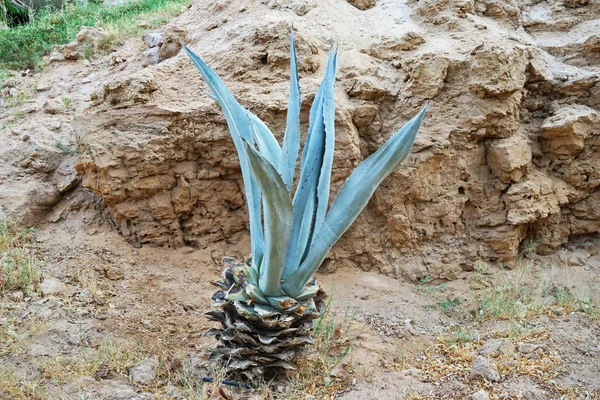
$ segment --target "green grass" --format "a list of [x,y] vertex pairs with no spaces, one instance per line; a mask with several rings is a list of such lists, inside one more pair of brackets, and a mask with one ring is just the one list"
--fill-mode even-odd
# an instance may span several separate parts
[[[477,269],[478,273],[473,279],[471,287],[477,306],[476,319],[481,320],[491,319],[500,320],[518,321],[544,314],[553,314],[560,311],[556,308],[562,308],[564,312],[582,312],[595,319],[600,318],[600,302],[590,297],[583,297],[563,286],[558,282],[553,282],[551,278],[537,277],[538,281],[525,286],[525,276],[529,274],[532,267],[531,264],[525,264],[514,279],[510,279],[501,285],[490,284],[484,285],[485,268]],[[473,290],[479,286],[481,290]],[[444,304],[439,305],[444,309]]]
[[69,97],[66,96],[62,97],[61,96],[61,101],[62,101],[65,108],[66,109],[70,108],[72,101],[73,100]]
[[417,288],[419,292],[424,293],[438,292],[444,289],[447,285],[447,283],[445,283],[438,285],[433,285],[430,283],[434,280],[432,276],[427,276],[423,278],[422,278],[418,284]]
[[568,288],[563,288],[558,290],[553,294],[556,305],[563,308],[568,312],[583,312],[589,316],[597,319],[600,318],[600,306],[597,301],[588,297],[583,298],[573,293]]
[[55,145],[57,148],[68,154],[72,154],[71,155],[76,153],[76,150],[65,145],[60,141],[57,141]]
[[461,327],[453,327],[453,332],[450,334],[445,336],[441,336],[438,340],[452,346],[460,344],[465,344],[474,341],[475,339],[474,335],[469,331]]
[[448,299],[442,302],[438,303],[443,312],[447,314],[460,305],[460,300],[455,298],[453,299]]
[[[0,68],[7,69],[23,69],[28,68],[35,69],[41,67],[41,57],[49,53],[53,46],[68,43],[74,39],[81,26],[90,26],[101,27],[111,32],[118,32],[118,36],[110,35],[106,43],[99,46],[108,48],[115,45],[115,37],[138,33],[142,30],[157,26],[167,21],[171,17],[177,14],[188,4],[190,0],[136,0],[120,6],[106,6],[101,3],[91,1],[84,3],[70,4],[59,10],[45,8],[37,11],[29,24],[9,29],[0,29]],[[94,52],[103,49],[86,49],[86,56],[91,56]]]

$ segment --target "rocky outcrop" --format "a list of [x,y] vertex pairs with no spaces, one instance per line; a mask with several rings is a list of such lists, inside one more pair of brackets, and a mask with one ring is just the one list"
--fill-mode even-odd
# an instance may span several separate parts
[[376,0],[346,0],[355,7],[360,10],[366,10],[375,6],[376,2]]
[[182,47],[182,43],[187,43],[188,34],[185,30],[179,29],[171,29],[165,32],[152,32],[146,33],[143,37],[143,41],[148,47],[141,55],[142,62],[141,63],[143,68],[151,65],[155,65],[161,62],[173,57],[178,54]]
[[[334,194],[354,167],[430,100],[429,111],[410,157],[379,187],[368,207],[338,244],[326,262],[328,272],[344,266],[352,266],[416,280],[428,275],[453,280],[464,270],[471,270],[478,259],[512,265],[523,240],[535,240],[541,252],[551,252],[574,236],[599,232],[600,146],[598,124],[600,86],[593,35],[579,33],[600,21],[598,2],[545,2],[436,0],[410,1],[402,5],[383,0],[364,12],[341,0],[305,3],[288,0],[242,8],[230,1],[197,2],[175,22],[190,33],[190,45],[219,73],[240,102],[262,118],[280,139],[284,128],[288,87],[288,28],[292,21],[297,38],[303,103],[301,121],[306,131],[309,107],[321,78],[330,40],[340,45],[339,71],[336,86],[336,150],[332,183]],[[247,222],[238,161],[220,110],[204,93],[200,76],[181,52],[153,68],[118,74],[91,97],[95,104],[76,122],[82,151],[76,165],[85,185],[101,198],[124,237],[137,244],[206,246],[218,240],[239,241],[247,236]],[[573,62],[572,54],[580,51],[582,36],[586,62]],[[548,3],[555,7],[541,18],[539,11]]]
[[53,61],[70,60],[75,60],[89,57],[92,53],[96,52],[104,46],[108,45],[111,40],[115,40],[114,36],[113,36],[103,29],[87,26],[83,26],[79,31],[75,39],[71,42],[67,44],[55,47],[52,59]]
[[61,200],[61,196],[72,190],[81,180],[74,168],[74,156],[75,150],[71,141],[73,131],[60,115],[49,115],[41,111],[35,119],[29,116],[20,123],[16,123],[3,127],[5,134],[0,152],[0,219],[7,219],[16,225],[30,227],[37,223]]

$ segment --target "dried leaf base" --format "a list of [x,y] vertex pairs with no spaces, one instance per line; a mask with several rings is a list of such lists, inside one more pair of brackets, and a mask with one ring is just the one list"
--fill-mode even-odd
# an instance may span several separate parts
[[221,327],[211,329],[204,334],[214,336],[221,342],[216,348],[209,349],[211,360],[222,363],[229,374],[253,380],[257,378],[272,379],[285,370],[293,370],[294,357],[305,354],[313,343],[310,334],[315,319],[319,317],[325,307],[326,295],[314,278],[307,286],[304,293],[296,299],[285,297],[267,298],[258,289],[253,271],[246,264],[242,264],[232,259],[228,259],[220,281],[213,283],[220,288],[212,297],[215,302],[212,310],[206,312],[208,319],[221,322]]

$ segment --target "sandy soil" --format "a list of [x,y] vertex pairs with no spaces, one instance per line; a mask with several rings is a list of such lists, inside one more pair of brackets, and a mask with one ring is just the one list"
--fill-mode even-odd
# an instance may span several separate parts
[[[451,282],[425,282],[416,286],[374,273],[351,270],[339,270],[332,274],[319,274],[319,279],[332,297],[337,323],[352,342],[353,352],[331,373],[340,388],[328,395],[346,399],[389,398],[466,398],[483,388],[493,398],[594,398],[600,387],[600,351],[598,314],[592,311],[595,303],[587,298],[598,299],[600,258],[594,254],[582,267],[567,266],[559,260],[581,251],[575,247],[556,256],[523,260],[523,267],[510,271],[481,266]],[[2,371],[26,382],[40,382],[39,398],[154,398],[171,398],[164,389],[178,382],[157,379],[155,384],[138,384],[129,369],[146,359],[175,360],[200,374],[208,372],[201,368],[205,348],[213,342],[201,334],[212,325],[202,314],[210,306],[211,280],[218,278],[222,257],[226,255],[243,256],[248,243],[232,246],[223,242],[202,250],[191,248],[167,249],[148,247],[134,248],[101,219],[96,208],[91,207],[59,222],[39,225],[32,244],[45,260],[44,275],[45,279],[57,278],[67,286],[55,293],[19,301],[3,300],[4,320],[19,319],[20,338],[2,349]],[[79,357],[104,359],[107,343],[117,344],[124,361],[121,370],[98,371],[98,366],[76,367]],[[488,378],[470,379],[473,357],[482,353],[500,372],[498,383]],[[557,302],[556,292],[570,288],[573,299],[584,299],[582,303]],[[531,289],[532,296],[541,301],[529,303],[515,291]],[[501,301],[483,300],[485,293],[505,296]],[[587,241],[584,246],[598,248],[600,241]],[[349,315],[353,321],[349,329],[345,328]],[[55,372],[56,365],[70,372]],[[497,307],[505,307],[506,313],[498,312]]]
[[[202,314],[211,307],[212,280],[218,278],[224,256],[246,257],[250,246],[244,232],[232,240],[218,241],[203,249],[184,247],[175,249],[132,245],[118,233],[100,202],[73,177],[75,184],[60,195],[35,188],[56,177],[40,163],[27,164],[17,171],[10,168],[21,159],[50,160],[57,165],[66,160],[72,166],[72,155],[56,149],[56,142],[75,148],[78,134],[69,125],[91,102],[90,96],[110,75],[107,65],[117,59],[134,60],[143,47],[139,38],[126,40],[112,55],[91,62],[53,63],[44,74],[44,78],[57,84],[50,90],[40,90],[40,76],[18,77],[20,87],[29,90],[24,103],[0,111],[6,147],[0,151],[0,212],[21,207],[36,229],[31,245],[43,261],[43,286],[41,294],[30,296],[12,292],[0,299],[0,399],[194,399],[205,398],[478,399],[600,399],[600,239],[583,237],[550,256],[537,256],[527,247],[512,270],[472,260],[452,281],[423,280],[414,284],[376,273],[341,267],[329,274],[322,271],[317,276],[331,297],[337,332],[332,348],[349,347],[352,351],[339,364],[305,382],[284,381],[256,391],[245,392],[201,383],[202,377],[212,374],[205,366],[205,348],[215,343],[201,334],[212,325]],[[69,105],[47,113],[48,104],[59,102],[61,94],[69,96]],[[289,393],[286,388],[299,385],[302,391]],[[26,142],[34,143],[35,150],[23,149]],[[122,67],[140,69],[134,62]]]

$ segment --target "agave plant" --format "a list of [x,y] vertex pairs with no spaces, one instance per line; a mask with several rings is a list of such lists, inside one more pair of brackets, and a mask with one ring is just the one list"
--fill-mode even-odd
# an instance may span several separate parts
[[213,350],[212,357],[224,361],[229,370],[250,378],[269,372],[293,368],[290,362],[311,343],[310,330],[323,305],[325,296],[313,276],[334,244],[350,226],[368,202],[377,187],[410,152],[425,112],[425,107],[373,154],[361,163],[350,175],[329,207],[330,181],[334,150],[334,86],[338,51],[331,48],[324,78],[314,98],[309,115],[309,128],[303,148],[298,182],[293,185],[300,144],[300,91],[293,31],[290,40],[290,90],[286,129],[281,146],[267,126],[256,116],[238,103],[215,72],[199,57],[186,47],[186,51],[200,72],[211,91],[208,95],[222,108],[239,157],[248,208],[251,242],[251,257],[243,262],[227,259],[221,282],[216,282],[220,289],[213,297],[216,308],[206,313],[210,318],[221,322],[221,328],[209,330],[222,342]]

